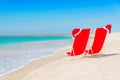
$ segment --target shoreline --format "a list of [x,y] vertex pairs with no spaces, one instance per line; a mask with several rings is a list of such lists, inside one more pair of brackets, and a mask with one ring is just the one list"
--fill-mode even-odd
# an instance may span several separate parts
[[[60,54],[58,53],[62,51],[63,52],[70,50],[69,49],[68,45],[67,47],[64,47],[60,48],[57,50],[52,54],[43,56],[44,57],[32,59],[26,63],[24,64],[26,65],[23,65],[10,71],[9,71],[6,73],[2,75],[1,73],[0,78],[0,80],[4,79],[2,80],[6,79],[4,80],[11,80],[15,79],[16,76],[15,75],[17,72],[17,76],[20,76],[16,78],[18,79],[16,80],[21,80],[23,76],[24,77],[28,74],[30,73],[28,72],[31,72],[37,69],[34,68],[38,68],[50,63],[53,61],[56,61],[57,60],[65,57],[65,54]],[[37,65],[39,62],[40,64],[37,66]],[[22,71],[23,72],[25,73],[23,75]],[[21,74],[22,73],[22,76]]]
[[[68,40],[55,40],[53,41],[52,39],[52,41],[32,42],[28,43],[30,42],[27,43],[19,44],[8,45],[0,47],[0,57],[1,55],[0,59],[1,57],[0,64],[1,66],[0,67],[1,71],[0,69],[0,76],[2,76],[15,71],[22,68],[29,63],[34,60],[40,59],[44,57],[46,57],[53,54],[58,50],[61,48],[63,48],[69,46],[69,43],[72,41]],[[7,57],[10,57],[8,62],[7,59],[8,61]],[[13,55],[14,57],[14,58],[12,57]],[[19,56],[20,54],[20,58]],[[3,59],[2,57],[3,55]],[[5,62],[6,60],[7,62]],[[64,43],[66,44],[63,44]],[[6,63],[3,63],[4,62]]]

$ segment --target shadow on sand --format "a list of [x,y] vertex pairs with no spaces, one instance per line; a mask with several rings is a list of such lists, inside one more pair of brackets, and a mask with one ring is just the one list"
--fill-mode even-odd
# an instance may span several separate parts
[[113,53],[109,54],[99,54],[88,56],[86,57],[89,58],[100,58],[107,57],[111,56],[120,55],[120,53]]
[[102,58],[107,57],[120,55],[120,53],[116,53],[106,54],[100,53],[102,54],[98,53],[100,54],[92,55],[86,55],[82,57],[76,56],[67,58],[71,61],[74,61],[83,59],[87,58],[85,59],[90,58]]

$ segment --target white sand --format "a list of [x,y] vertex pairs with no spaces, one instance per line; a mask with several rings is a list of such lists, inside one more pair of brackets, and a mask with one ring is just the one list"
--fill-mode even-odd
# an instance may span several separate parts
[[68,58],[65,54],[67,53],[65,52],[70,50],[68,49],[63,49],[57,52],[57,54],[53,56],[48,57],[44,59],[40,59],[35,61],[33,61],[29,64],[20,70],[14,72],[6,75],[2,77],[0,77],[0,80],[120,80],[120,37],[120,33],[112,33],[107,38],[105,42],[105,44],[101,52],[102,54],[87,58],[77,57],[72,58]]

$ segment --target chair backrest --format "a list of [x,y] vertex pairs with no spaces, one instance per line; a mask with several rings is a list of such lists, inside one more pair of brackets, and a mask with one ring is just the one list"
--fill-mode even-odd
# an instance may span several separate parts
[[90,33],[90,28],[86,28],[88,29],[83,29],[79,32],[80,33],[76,35],[74,40],[73,43],[73,51],[74,55],[78,55],[82,54],[85,50],[89,37]]
[[111,33],[111,27],[113,27],[109,24],[107,25],[103,28],[97,28],[95,34],[94,41],[92,47],[92,52],[93,54],[98,53],[99,53],[103,46],[106,38],[107,33]]
[[92,47],[92,54],[99,53],[102,48],[103,45],[107,34],[107,31],[103,28],[97,28],[96,30],[94,39]]

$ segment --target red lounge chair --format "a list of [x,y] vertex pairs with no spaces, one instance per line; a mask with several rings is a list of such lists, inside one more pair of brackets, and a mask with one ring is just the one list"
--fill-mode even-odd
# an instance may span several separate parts
[[97,28],[95,34],[94,41],[91,49],[89,50],[84,51],[89,54],[95,54],[99,53],[103,46],[107,33],[111,33],[111,25],[109,24],[107,25],[103,28]]
[[77,28],[72,31],[73,41],[73,47],[71,52],[67,52],[67,55],[70,56],[77,56],[82,54],[85,50],[88,40],[90,33],[90,28],[84,29],[79,29]]

